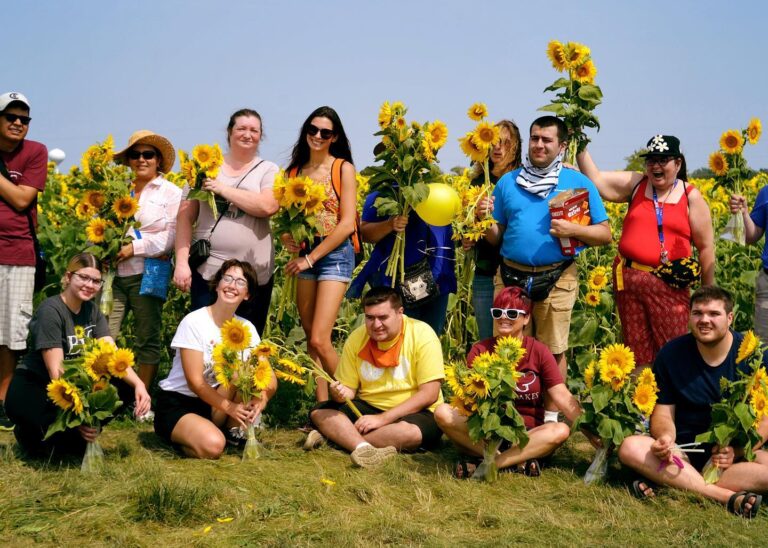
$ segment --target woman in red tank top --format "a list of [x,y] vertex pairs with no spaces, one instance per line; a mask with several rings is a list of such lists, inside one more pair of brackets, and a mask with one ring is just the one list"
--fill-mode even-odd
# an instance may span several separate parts
[[680,151],[680,142],[675,136],[657,135],[648,141],[645,154],[645,172],[618,171],[606,172],[599,170],[586,150],[577,156],[579,169],[595,183],[603,199],[618,203],[629,203],[619,243],[619,253],[614,262],[614,292],[622,328],[624,342],[633,350],[639,368],[652,363],[658,350],[668,341],[687,332],[689,309],[689,290],[672,287],[651,272],[655,267],[692,256],[691,242],[698,251],[702,285],[714,284],[715,255],[713,230],[709,208],[699,191],[687,183],[685,158]]

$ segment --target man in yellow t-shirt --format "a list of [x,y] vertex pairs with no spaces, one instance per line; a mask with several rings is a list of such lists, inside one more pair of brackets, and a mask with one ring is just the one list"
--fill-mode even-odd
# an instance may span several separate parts
[[[358,466],[369,467],[377,465],[401,450],[412,450],[432,447],[439,443],[441,432],[433,419],[433,411],[443,400],[440,387],[444,374],[442,350],[438,337],[428,324],[405,316],[400,295],[392,288],[378,287],[370,290],[362,299],[366,324],[353,331],[345,344],[336,375],[337,381],[331,385],[332,400],[322,403],[309,414],[319,432],[310,433],[304,449],[311,449],[321,444],[324,436],[350,452],[353,463]],[[346,400],[350,401],[363,414],[358,418]]]

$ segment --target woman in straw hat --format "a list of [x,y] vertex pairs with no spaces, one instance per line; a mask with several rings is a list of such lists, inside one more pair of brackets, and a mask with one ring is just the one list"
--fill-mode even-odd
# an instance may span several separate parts
[[[164,178],[162,174],[170,172],[175,160],[174,147],[168,139],[148,130],[141,130],[132,134],[125,149],[114,155],[115,162],[129,166],[133,174],[131,194],[138,203],[138,209],[134,217],[140,226],[127,234],[133,240],[122,247],[117,257],[117,275],[113,285],[114,307],[109,317],[110,332],[114,338],[118,336],[125,314],[132,309],[135,320],[135,341],[134,346],[139,376],[148,388],[156,374],[161,355],[162,309],[170,273],[169,255],[174,245],[177,215],[181,198],[181,189]],[[151,413],[141,418],[151,420]]]
[[[262,138],[262,122],[259,113],[250,109],[240,109],[231,115],[227,128],[228,149],[218,176],[203,183],[203,188],[215,194],[219,216],[217,220],[208,204],[195,200],[184,200],[179,209],[176,248],[176,264],[173,281],[181,290],[191,292],[192,311],[211,304],[215,299],[215,291],[208,285],[225,260],[236,259],[250,263],[257,273],[257,285],[251,289],[249,299],[241,303],[236,313],[254,323],[259,334],[263,333],[269,309],[273,283],[274,251],[269,219],[279,208],[273,193],[273,182],[278,170],[277,165],[258,157],[259,145]],[[191,242],[206,238],[210,243],[210,256],[196,269],[189,268],[189,250]]]

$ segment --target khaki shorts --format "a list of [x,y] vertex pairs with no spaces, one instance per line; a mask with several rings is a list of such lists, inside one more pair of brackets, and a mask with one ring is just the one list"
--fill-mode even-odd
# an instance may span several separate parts
[[33,308],[33,295],[35,271],[35,266],[22,266],[0,265],[0,346],[6,346],[12,350],[22,350],[26,349],[28,326],[32,316]]
[[548,297],[544,300],[533,303],[532,317],[525,330],[525,334],[532,336],[547,346],[553,354],[564,353],[568,348],[568,337],[572,310],[578,295],[578,271],[576,262],[567,268],[555,284]]

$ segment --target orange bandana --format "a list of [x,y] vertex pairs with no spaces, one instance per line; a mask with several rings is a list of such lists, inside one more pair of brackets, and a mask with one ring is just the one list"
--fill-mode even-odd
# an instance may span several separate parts
[[403,322],[401,332],[396,341],[392,346],[385,350],[380,349],[377,343],[369,337],[367,342],[359,352],[357,356],[366,361],[379,368],[389,368],[396,367],[399,363],[399,358],[404,339],[405,322]]

